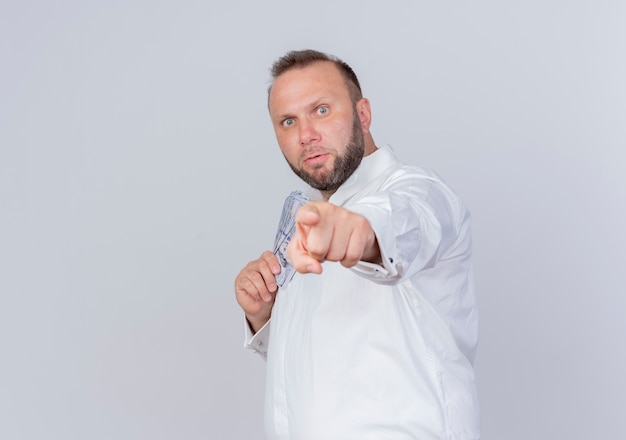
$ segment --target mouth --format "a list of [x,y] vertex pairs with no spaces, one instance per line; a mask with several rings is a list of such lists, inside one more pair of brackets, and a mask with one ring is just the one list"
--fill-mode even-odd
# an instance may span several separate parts
[[320,153],[318,154],[314,154],[309,156],[304,160],[304,164],[308,165],[309,166],[318,166],[324,163],[328,157],[328,153]]

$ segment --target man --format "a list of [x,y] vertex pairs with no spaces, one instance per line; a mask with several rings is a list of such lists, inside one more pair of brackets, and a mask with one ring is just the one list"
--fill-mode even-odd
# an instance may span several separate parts
[[288,247],[289,258],[298,272],[287,286],[278,290],[275,277],[282,270],[275,255],[268,251],[242,269],[235,281],[236,297],[246,316],[246,346],[268,356],[265,413],[267,436],[271,439],[475,439],[479,438],[478,406],[472,365],[477,341],[477,319],[472,278],[469,215],[461,201],[434,173],[401,164],[389,147],[377,148],[370,132],[371,110],[352,69],[340,59],[308,49],[288,53],[274,64],[268,102],[270,115],[281,151],[294,172],[311,187],[318,200],[303,205],[296,214],[296,232]]

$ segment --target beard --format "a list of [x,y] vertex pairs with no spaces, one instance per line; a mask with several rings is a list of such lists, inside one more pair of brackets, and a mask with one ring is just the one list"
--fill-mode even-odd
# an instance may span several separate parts
[[325,192],[335,191],[350,177],[360,164],[363,158],[365,150],[363,133],[361,127],[361,123],[355,108],[353,111],[353,123],[351,136],[343,155],[337,156],[330,171],[317,174],[306,171],[302,168],[298,168],[288,160],[287,161],[294,173],[310,186],[320,191]]

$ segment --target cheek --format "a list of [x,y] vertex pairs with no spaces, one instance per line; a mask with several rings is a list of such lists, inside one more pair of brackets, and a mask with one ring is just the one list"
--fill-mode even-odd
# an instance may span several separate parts
[[334,122],[329,128],[328,133],[329,139],[332,138],[334,144],[338,147],[342,147],[350,142],[352,131],[352,124],[342,120]]
[[293,129],[288,130],[275,130],[275,134],[279,145],[283,148],[294,148],[299,143],[297,130]]
[[277,132],[276,133],[276,138],[279,146],[284,155],[288,157],[295,156],[297,157],[301,152],[302,148],[300,142],[300,138],[297,130],[295,129]]
[[290,162],[296,164],[301,150],[298,145],[287,139],[277,138],[279,146],[282,153],[286,158]]

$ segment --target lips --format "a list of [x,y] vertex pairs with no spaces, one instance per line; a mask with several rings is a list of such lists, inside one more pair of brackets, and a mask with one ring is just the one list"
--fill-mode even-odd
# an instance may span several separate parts
[[326,153],[321,153],[317,154],[309,155],[304,161],[305,164],[311,166],[315,166],[324,163],[329,154]]

